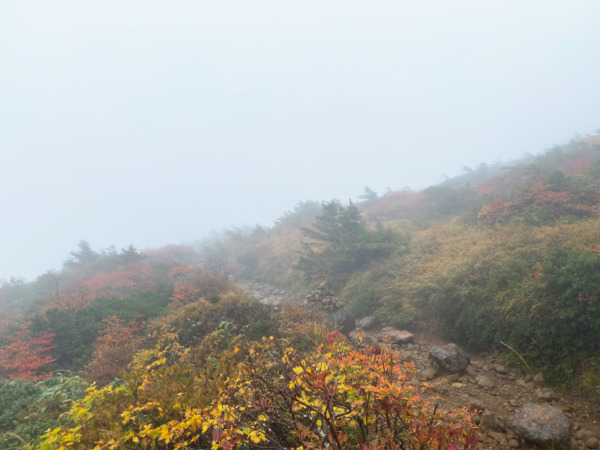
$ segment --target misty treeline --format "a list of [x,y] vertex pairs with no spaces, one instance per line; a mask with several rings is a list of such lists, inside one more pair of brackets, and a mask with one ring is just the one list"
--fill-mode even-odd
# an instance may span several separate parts
[[[199,398],[183,393],[189,380],[204,380],[206,389],[224,390],[234,396],[233,386],[213,386],[216,371],[235,371],[254,357],[250,350],[263,337],[272,336],[318,363],[323,355],[314,353],[319,344],[335,345],[301,312],[290,310],[277,319],[238,288],[234,280],[251,279],[276,285],[302,296],[327,279],[338,296],[356,316],[376,315],[383,323],[418,331],[433,332],[476,351],[497,351],[510,363],[526,369],[501,343],[514,347],[532,369],[543,371],[548,380],[558,385],[597,388],[600,384],[600,215],[600,150],[582,138],[511,165],[482,165],[437,185],[418,191],[407,189],[377,193],[367,186],[356,201],[302,201],[271,225],[228,230],[192,245],[174,245],[140,251],[134,247],[95,250],[84,240],[67,256],[61,270],[47,272],[31,282],[13,279],[0,285],[0,434],[1,448],[21,448],[25,443],[45,442],[46,448],[58,448],[65,440],[77,438],[88,444],[102,440],[102,431],[112,426],[112,439],[123,447],[165,439],[188,439],[182,429],[210,444],[210,436],[225,440],[233,437],[214,432],[214,422],[184,422],[175,405],[169,405],[173,428],[160,428],[164,415],[149,410],[148,402],[164,405],[181,393],[179,407],[198,408],[198,417],[210,417],[233,405],[216,398]],[[79,419],[102,403],[107,408],[106,424],[99,417],[86,436],[75,430]],[[249,441],[264,442],[259,422],[239,423]],[[126,423],[113,419],[134,408],[150,422]],[[291,421],[285,434],[304,436]],[[145,389],[142,398],[128,396],[132,387]],[[49,427],[56,432],[41,437]],[[243,382],[259,383],[251,377]]]

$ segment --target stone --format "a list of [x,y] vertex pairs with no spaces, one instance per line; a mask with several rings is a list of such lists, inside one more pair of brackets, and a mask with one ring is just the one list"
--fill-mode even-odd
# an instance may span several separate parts
[[470,358],[456,344],[450,343],[442,347],[435,346],[430,349],[429,354],[429,358],[442,369],[451,373],[464,373],[470,361]]
[[363,329],[366,330],[371,330],[376,328],[379,324],[380,323],[377,317],[373,316],[368,316],[364,317],[358,321],[358,326]]
[[274,306],[278,306],[282,303],[283,299],[275,297],[267,297],[260,300],[259,303],[263,305],[274,307]]
[[586,447],[592,449],[597,449],[599,444],[599,440],[597,438],[593,437],[587,439],[585,443]]
[[530,385],[526,380],[522,378],[518,378],[515,382],[515,384],[521,387],[530,387]]
[[481,400],[477,399],[472,399],[469,405],[469,409],[473,411],[477,410],[480,414],[485,408],[485,406],[484,404]]
[[428,381],[432,379],[436,376],[437,372],[437,368],[431,367],[429,367],[418,373],[417,374],[416,376],[419,381],[424,382]]
[[487,435],[496,441],[504,448],[506,448],[507,444],[507,440],[506,435],[503,434],[503,433],[491,431],[488,431]]
[[476,377],[477,383],[477,385],[484,388],[490,388],[494,387],[495,383],[489,377],[485,376],[478,376]]
[[515,439],[513,438],[508,441],[508,447],[511,448],[515,448],[515,449],[520,447],[520,444],[518,439]]
[[359,347],[368,347],[373,346],[378,344],[378,341],[366,334],[362,333],[362,341],[361,338],[361,334],[358,330],[354,330],[348,334],[348,336],[353,344]]
[[527,441],[546,447],[554,446],[554,448],[568,445],[570,440],[570,425],[566,416],[557,408],[549,405],[545,405],[526,403],[515,415],[513,421],[513,427],[516,434]]
[[591,431],[584,429],[579,429],[575,434],[576,439],[583,441],[585,441],[590,438],[593,437],[593,433]]
[[502,433],[506,432],[506,428],[504,424],[504,421],[491,411],[485,410],[481,415],[480,421],[480,425],[481,429],[485,432],[492,431]]
[[446,380],[449,382],[454,382],[459,381],[460,376],[458,375],[460,374],[451,374],[446,377]]
[[330,326],[340,329],[343,333],[347,335],[351,332],[355,330],[356,326],[356,321],[354,315],[345,308],[341,308],[333,311],[329,311],[325,313],[325,323]]
[[535,391],[535,395],[538,400],[543,401],[550,402],[554,400],[558,400],[558,396],[553,390],[548,388],[543,388],[545,389],[538,389]]
[[414,341],[414,335],[406,330],[398,330],[391,327],[385,327],[375,334],[375,335],[378,340],[384,342],[389,342],[393,344],[405,344],[410,343]]
[[495,364],[492,366],[494,370],[495,371],[500,374],[506,375],[508,372],[508,371],[505,366],[504,366],[501,364]]

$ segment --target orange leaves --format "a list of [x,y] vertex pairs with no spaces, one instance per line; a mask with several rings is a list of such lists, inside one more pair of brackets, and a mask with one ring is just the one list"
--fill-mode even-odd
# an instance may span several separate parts
[[222,294],[229,290],[230,286],[226,278],[199,270],[188,270],[185,268],[175,268],[171,271],[173,277],[178,280],[175,284],[173,294],[171,299],[180,306],[195,302],[202,298],[209,301],[214,302],[218,301]]
[[56,347],[52,342],[54,334],[45,334],[36,338],[31,337],[29,329],[29,323],[24,323],[18,331],[13,335],[8,337],[10,342],[6,345],[0,348],[0,369],[2,372],[2,376],[12,380],[17,379],[36,381],[51,376],[43,371],[44,367],[53,362],[56,359],[50,355],[50,351]]
[[155,274],[149,266],[136,262],[128,265],[125,269],[107,273],[98,273],[83,281],[61,287],[56,293],[46,298],[46,304],[50,307],[66,310],[73,311],[87,307],[94,299],[102,296],[107,297],[116,297],[121,298],[134,291],[150,291],[156,288]]
[[[246,404],[250,406],[223,432],[230,445],[250,444],[246,430],[259,430],[265,435],[265,445],[276,447],[285,445],[300,446],[304,448],[321,448],[325,445],[332,448],[403,448],[410,442],[416,448],[450,448],[453,443],[465,444],[468,439],[476,440],[471,430],[468,418],[460,412],[451,417],[451,423],[447,423],[445,414],[435,411],[434,407],[420,400],[415,387],[408,384],[407,380],[413,369],[411,364],[401,364],[397,353],[390,351],[381,351],[379,355],[367,354],[351,349],[343,337],[330,334],[327,338],[328,343],[307,354],[299,352],[292,348],[282,349],[280,342],[265,339],[249,351],[258,359],[242,365],[244,376],[243,388],[224,393],[223,401],[229,404]],[[259,355],[270,355],[265,360]]]
[[522,218],[533,211],[540,215],[538,221],[544,221],[553,220],[567,215],[571,215],[579,218],[591,216],[600,213],[600,193],[596,191],[587,191],[574,185],[556,185],[543,182],[533,181],[523,188],[516,192],[512,200],[506,200],[502,197],[496,197],[484,205],[478,213],[478,217],[487,223],[492,224],[504,222],[513,217]]
[[128,326],[124,326],[118,318],[114,316],[102,321],[107,325],[96,342],[93,357],[93,361],[88,370],[90,378],[101,385],[103,385],[113,380],[126,366],[131,360],[135,351],[141,342],[141,337],[134,334],[139,330],[140,325],[133,321]]
[[[202,358],[180,345],[176,334],[163,330],[155,348],[138,352],[127,376],[127,388],[91,388],[86,398],[76,404],[69,414],[76,427],[55,430],[46,435],[45,448],[59,448],[74,438],[81,447],[91,448],[110,438],[115,448],[132,449],[167,445],[173,448],[187,448],[194,442],[202,448],[224,449],[243,448],[367,448],[371,449],[398,448],[471,448],[477,440],[467,416],[461,412],[443,413],[419,398],[416,387],[408,383],[413,365],[400,362],[399,354],[384,350],[378,356],[351,349],[344,337],[331,333],[327,342],[315,349],[302,352],[288,346],[287,339],[264,338],[258,342],[247,342],[227,336],[221,329],[202,340]],[[107,330],[116,330],[123,325],[113,320],[107,322]]]

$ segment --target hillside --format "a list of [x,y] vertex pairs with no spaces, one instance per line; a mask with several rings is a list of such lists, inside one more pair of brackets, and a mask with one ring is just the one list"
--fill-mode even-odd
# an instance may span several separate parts
[[373,235],[384,229],[394,234],[396,240],[385,255],[371,258],[368,265],[338,270],[332,266],[319,272],[298,266],[298,255],[315,236],[307,232],[314,220],[312,204],[301,204],[272,229],[257,228],[245,236],[233,236],[215,250],[244,276],[304,292],[311,283],[320,283],[325,277],[338,278],[337,294],[358,317],[374,314],[390,324],[414,330],[436,330],[440,335],[477,351],[503,350],[500,342],[510,343],[537,370],[544,370],[548,380],[558,384],[570,383],[579,374],[584,361],[597,356],[598,320],[597,298],[600,287],[600,221],[600,152],[592,136],[529,158],[499,170],[482,166],[455,179],[420,191],[391,191],[380,197],[366,191],[366,200],[356,205],[362,214],[361,225]]
[[[119,448],[214,448],[321,445],[324,438],[335,448],[356,448],[367,443],[378,449],[401,441],[411,448],[468,448],[477,442],[477,433],[466,411],[438,411],[436,405],[420,399],[416,386],[403,382],[413,375],[414,365],[403,363],[395,351],[383,349],[360,350],[305,311],[295,306],[275,312],[249,297],[235,280],[250,280],[272,284],[303,297],[326,279],[340,301],[357,317],[373,316],[386,325],[457,343],[469,351],[495,355],[511,368],[533,374],[540,372],[554,387],[582,389],[593,397],[600,385],[600,149],[597,136],[581,139],[504,167],[496,165],[468,169],[460,176],[420,191],[400,190],[379,195],[367,187],[359,203],[305,201],[297,205],[270,227],[227,231],[216,245],[199,248],[176,246],[140,251],[133,247],[95,251],[83,240],[58,271],[45,273],[29,284],[14,279],[0,287],[0,447],[5,448]],[[335,380],[336,392],[328,391]]]

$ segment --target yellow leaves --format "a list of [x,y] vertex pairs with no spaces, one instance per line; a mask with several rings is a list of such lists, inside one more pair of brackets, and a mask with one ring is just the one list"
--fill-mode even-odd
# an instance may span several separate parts
[[163,425],[157,429],[158,433],[158,439],[164,441],[167,445],[171,440],[173,435],[171,431],[166,424],[164,425]]
[[[131,411],[128,409],[121,414],[122,419],[123,417],[122,424],[125,425],[131,420]],[[129,405],[129,408],[131,408],[131,405]]]
[[159,359],[146,366],[146,370],[151,370],[155,368],[159,367],[165,364],[166,362],[166,357],[163,357]]
[[[382,404],[412,407],[408,399],[415,397],[407,385],[403,384],[405,367],[401,364],[397,355],[387,354],[374,358],[351,349],[343,339],[309,352],[300,352],[291,347],[282,350],[281,342],[273,339],[264,339],[253,345],[255,356],[249,360],[239,356],[247,350],[233,341],[229,349],[218,354],[208,353],[222,367],[230,367],[228,371],[215,372],[212,364],[185,365],[187,360],[171,363],[168,349],[156,349],[135,364],[135,380],[140,387],[133,392],[92,388],[86,398],[74,406],[70,418],[90,434],[82,438],[78,429],[60,429],[47,432],[46,442],[55,441],[46,450],[56,450],[58,446],[106,449],[111,448],[149,448],[162,446],[177,449],[188,448],[191,442],[200,448],[270,447],[269,437],[275,420],[289,430],[289,448],[319,448],[332,443],[332,437],[338,428],[338,439],[348,448],[358,448],[357,428],[372,428],[375,423],[385,423],[381,419]],[[106,407],[107,412],[87,420],[87,412]],[[407,414],[402,409],[398,415],[409,423]],[[100,442],[100,437],[107,439],[112,439],[105,444]],[[285,409],[279,409],[281,404],[288,405]],[[204,353],[201,361],[207,361]]]
[[252,443],[257,444],[258,444],[267,440],[263,433],[257,430],[253,430],[248,436],[252,442]]
[[326,372],[328,369],[328,365],[324,362],[319,362],[317,365],[317,371],[322,372]]

